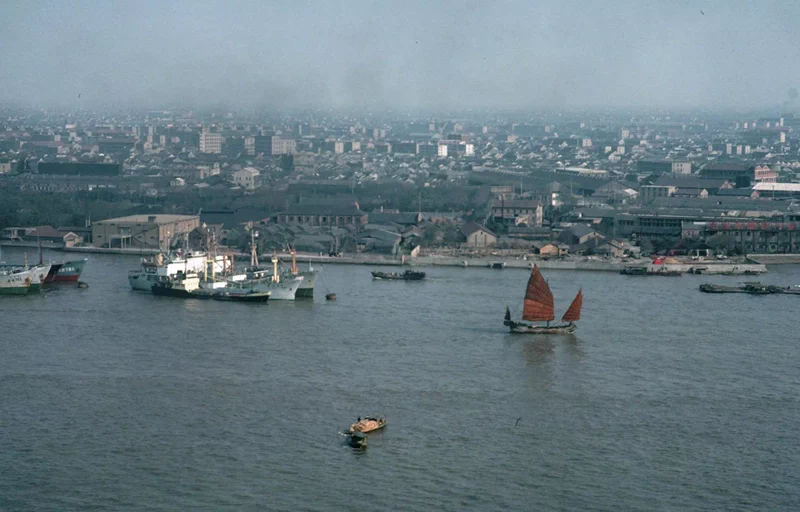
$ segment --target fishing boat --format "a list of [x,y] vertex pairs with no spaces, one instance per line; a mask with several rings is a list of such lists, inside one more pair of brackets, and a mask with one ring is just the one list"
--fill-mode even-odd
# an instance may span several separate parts
[[45,279],[45,283],[74,282],[78,282],[85,265],[88,260],[84,259],[82,260],[66,261],[53,263]]
[[367,433],[379,430],[385,427],[387,422],[385,418],[368,417],[362,418],[359,417],[358,420],[351,425],[347,433],[350,434],[357,432],[366,434]]
[[401,273],[397,272],[389,272],[371,271],[374,280],[400,280],[415,281],[424,279],[426,275],[425,272],[417,271],[407,270]]
[[[551,326],[550,321],[554,320],[554,301],[552,293],[547,283],[536,265],[534,265],[528,282],[524,299],[524,305],[522,317],[523,322],[512,321],[510,311],[507,306],[504,324],[509,327],[511,333],[522,334],[569,334],[575,331],[576,327],[575,322],[579,320],[582,306],[582,289],[578,292],[568,309],[562,317],[561,321],[566,323]],[[548,322],[543,326],[524,322],[543,322]]]
[[23,295],[29,293],[31,285],[33,281],[33,274],[32,269],[14,268],[0,268],[0,295]]

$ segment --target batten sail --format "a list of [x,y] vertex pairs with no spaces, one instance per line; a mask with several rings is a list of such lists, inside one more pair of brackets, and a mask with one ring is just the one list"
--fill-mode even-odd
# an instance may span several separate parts
[[554,319],[554,301],[552,293],[537,266],[534,265],[528,283],[526,291],[522,319],[528,321],[550,321]]
[[562,321],[567,322],[574,322],[580,319],[580,315],[582,306],[582,290],[580,290],[565,313],[562,318]]

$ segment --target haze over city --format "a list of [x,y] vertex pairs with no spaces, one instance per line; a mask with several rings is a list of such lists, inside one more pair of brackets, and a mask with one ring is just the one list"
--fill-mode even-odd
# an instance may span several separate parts
[[140,2],[130,3],[90,2],[5,2],[0,8],[4,26],[0,41],[4,50],[0,56],[0,102],[5,104],[52,105],[80,108],[159,105],[369,108],[690,107],[745,109],[783,107],[794,100],[800,68],[796,55],[800,39],[794,24],[800,14],[800,4],[793,2],[546,2],[507,1],[487,2],[269,2]]

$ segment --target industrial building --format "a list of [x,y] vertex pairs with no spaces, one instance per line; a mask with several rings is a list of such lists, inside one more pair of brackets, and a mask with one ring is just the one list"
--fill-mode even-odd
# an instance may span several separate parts
[[193,215],[133,215],[125,217],[109,219],[93,223],[92,228],[92,236],[93,244],[98,247],[117,248],[131,248],[168,250],[174,240],[179,240],[184,234],[188,234],[200,225],[199,216]]

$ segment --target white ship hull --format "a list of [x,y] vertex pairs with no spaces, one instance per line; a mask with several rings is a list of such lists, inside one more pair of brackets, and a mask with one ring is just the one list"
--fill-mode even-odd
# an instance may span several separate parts
[[295,297],[313,298],[314,294],[315,282],[317,275],[317,271],[308,271],[298,274],[304,278],[298,289]]
[[129,283],[133,290],[142,291],[151,291],[153,284],[158,280],[158,276],[155,274],[148,274],[141,272],[130,272],[128,277]]
[[304,279],[301,275],[300,277],[283,279],[277,283],[269,279],[260,280],[252,282],[252,289],[262,292],[271,292],[270,300],[295,300],[298,289],[301,285]]

